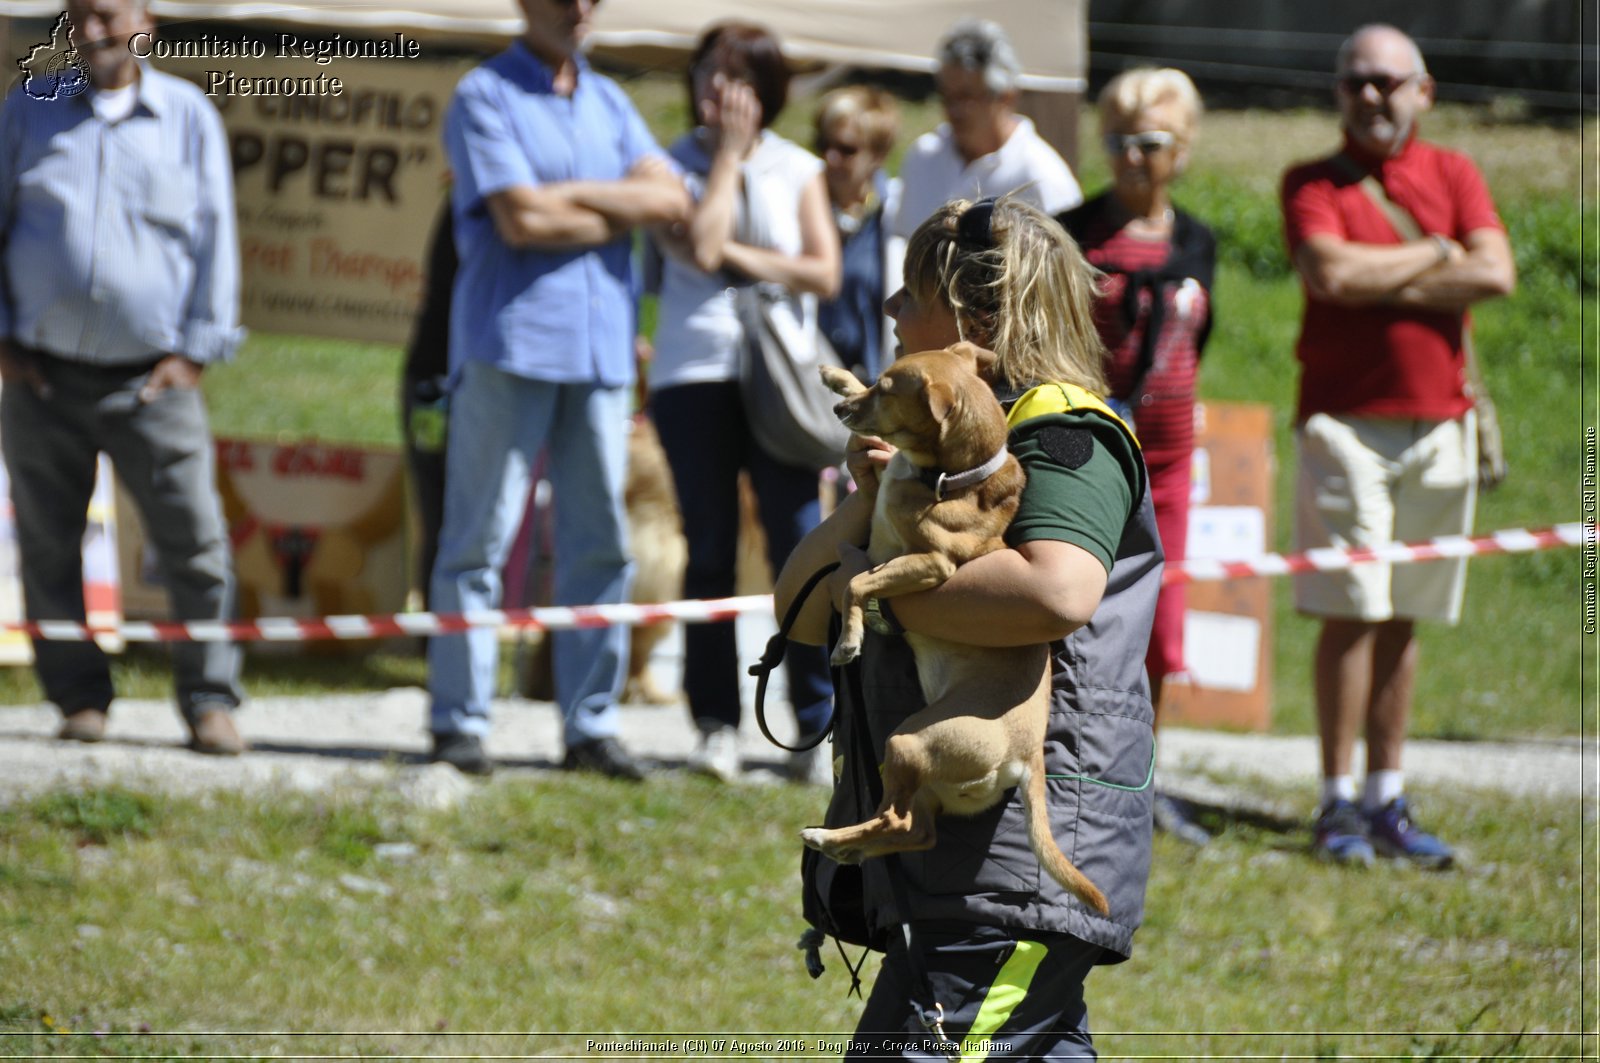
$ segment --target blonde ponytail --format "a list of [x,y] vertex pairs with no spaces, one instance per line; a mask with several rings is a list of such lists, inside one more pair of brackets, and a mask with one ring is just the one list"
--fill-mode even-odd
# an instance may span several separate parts
[[961,338],[991,349],[998,355],[992,371],[997,380],[1015,388],[1048,381],[1071,383],[1101,395],[1107,391],[1103,370],[1104,349],[1093,319],[1098,273],[1082,256],[1075,242],[1052,218],[1025,202],[1008,195],[994,202],[985,242],[962,233],[960,219],[975,204],[964,200],[951,201],[936,211],[910,238],[905,261],[905,285],[919,302],[937,298],[954,312]]

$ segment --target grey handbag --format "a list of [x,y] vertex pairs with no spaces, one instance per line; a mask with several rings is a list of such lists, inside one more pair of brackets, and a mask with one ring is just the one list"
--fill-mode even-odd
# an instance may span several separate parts
[[756,284],[739,288],[735,299],[742,331],[740,383],[750,427],[757,443],[768,455],[786,464],[819,469],[843,462],[849,433],[833,411],[838,398],[820,379],[819,366],[827,364],[843,368],[839,357],[816,323],[815,300],[795,297],[778,285]]

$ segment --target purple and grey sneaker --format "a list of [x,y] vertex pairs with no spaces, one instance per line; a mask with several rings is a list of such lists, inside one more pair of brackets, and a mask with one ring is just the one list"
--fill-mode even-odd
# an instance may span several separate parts
[[1347,800],[1337,800],[1323,807],[1314,826],[1313,852],[1317,857],[1334,863],[1370,866],[1375,858],[1373,843],[1369,840],[1367,822],[1353,803]]
[[1454,854],[1450,847],[1435,836],[1422,830],[1413,822],[1407,801],[1402,795],[1380,809],[1365,814],[1371,843],[1377,852],[1387,857],[1405,859],[1420,867],[1431,869],[1446,869],[1453,864]]

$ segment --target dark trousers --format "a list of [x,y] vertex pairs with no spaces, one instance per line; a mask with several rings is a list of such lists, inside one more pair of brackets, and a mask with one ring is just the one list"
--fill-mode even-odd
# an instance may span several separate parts
[[845,1058],[946,1061],[951,1055],[921,1019],[936,1004],[943,1007],[943,1030],[948,1040],[962,1045],[961,1058],[1004,1061],[1095,1060],[1083,992],[1084,980],[1104,951],[1068,935],[975,926],[917,926],[912,935],[930,986],[923,991],[911,968],[903,935],[896,929]]
[[420,377],[407,374],[402,377],[401,396],[402,434],[418,519],[419,537],[416,554],[416,580],[423,593],[424,607],[431,610],[431,575],[438,552],[439,536],[443,518],[446,461],[444,448],[420,445],[411,428],[412,418],[418,406],[417,392],[420,382],[438,380],[435,376]]
[[[689,554],[685,578],[686,599],[728,597],[734,592],[739,528],[738,473],[747,468],[754,488],[774,573],[778,571],[801,538],[820,522],[817,470],[778,462],[759,447],[751,435],[739,387],[735,381],[666,387],[651,396],[651,412],[669,461],[677,489]],[[734,625],[728,622],[685,625],[684,687],[693,717],[702,729],[738,725],[741,713],[739,686],[740,667]],[[784,661],[790,696],[801,737],[818,733],[827,727],[832,711],[832,688],[826,649],[791,643]]]
[[[215,450],[200,390],[169,388],[147,403],[138,396],[153,366],[97,367],[25,351],[40,367],[51,389],[47,399],[20,382],[0,390],[0,438],[10,479],[28,618],[84,620],[82,545],[99,452],[106,452],[137,506],[169,594],[173,617],[183,621],[232,619],[234,584],[230,546],[215,479]],[[107,659],[96,643],[35,640],[36,670],[46,697],[65,713],[109,706],[114,693]],[[172,652],[178,708],[192,722],[200,709],[235,707],[239,702],[240,652],[234,642],[174,642]]]

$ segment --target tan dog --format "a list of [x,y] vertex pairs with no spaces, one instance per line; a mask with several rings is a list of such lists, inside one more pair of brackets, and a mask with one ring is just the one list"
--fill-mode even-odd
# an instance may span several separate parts
[[[835,408],[842,422],[855,433],[879,437],[899,448],[880,478],[868,549],[874,567],[851,579],[849,609],[833,661],[841,664],[860,655],[866,601],[939,586],[963,563],[1004,547],[1003,535],[1018,507],[1026,476],[1018,461],[1003,450],[1008,431],[1004,409],[978,374],[995,356],[967,342],[949,348],[900,357],[869,390],[843,369],[822,368],[823,380],[846,399]],[[1063,855],[1051,832],[1047,811],[1043,747],[1048,717],[1049,671],[1046,645],[985,649],[908,632],[927,706],[904,721],[885,742],[882,801],[874,817],[853,827],[805,829],[803,842],[844,864],[897,851],[927,850],[936,843],[935,817],[942,811],[971,816],[992,807],[1011,786],[1020,786],[1031,846],[1047,873],[1100,914],[1109,914],[1103,894]],[[942,471],[950,477],[937,488],[924,481]]]
[[[624,497],[629,529],[629,545],[637,566],[630,600],[641,604],[673,601],[682,597],[687,550],[672,474],[652,420],[638,415],[632,424],[628,444],[628,470]],[[631,631],[629,667],[622,702],[662,705],[678,702],[681,693],[664,689],[654,678],[648,666],[655,647],[673,632],[672,620],[634,626]]]
[[[688,551],[671,471],[656,429],[648,417],[637,415],[629,426],[627,475],[624,488],[624,503],[628,522],[630,551],[637,562],[630,601],[644,605],[681,599]],[[675,621],[664,620],[631,628],[629,667],[620,701],[633,704],[666,705],[681,701],[681,691],[664,689],[653,676],[648,664],[656,646],[671,634]],[[533,651],[523,657],[516,685],[520,694],[533,700],[554,701],[552,646],[548,634],[541,634]]]

